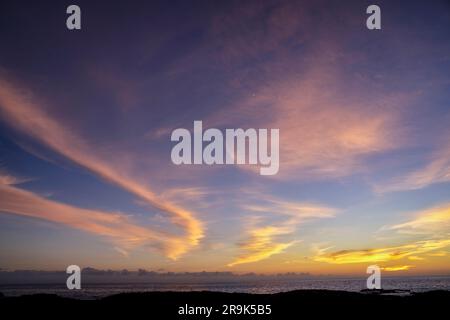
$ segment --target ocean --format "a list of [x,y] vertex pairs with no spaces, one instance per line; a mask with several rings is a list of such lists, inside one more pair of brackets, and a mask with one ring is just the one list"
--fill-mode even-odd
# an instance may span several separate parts
[[[328,290],[340,290],[358,292],[366,288],[366,278],[322,278],[320,279],[284,279],[265,281],[260,280],[254,281],[229,282],[187,283],[122,283],[100,284],[102,283],[82,284],[81,290],[68,290],[65,285],[45,284],[24,284],[16,285],[10,284],[0,285],[0,292],[7,296],[17,296],[35,294],[56,294],[60,296],[82,299],[96,299],[115,294],[135,292],[166,291],[210,291],[233,292],[263,294],[283,292],[295,290],[307,290],[311,289]],[[422,292],[436,290],[450,290],[450,276],[430,276],[428,277],[386,277],[382,278],[382,289],[390,289],[407,290],[413,292]]]

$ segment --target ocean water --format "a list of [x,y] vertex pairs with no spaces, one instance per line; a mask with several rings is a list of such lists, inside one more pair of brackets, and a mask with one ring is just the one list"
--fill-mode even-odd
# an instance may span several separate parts
[[[48,294],[56,294],[61,296],[82,299],[95,299],[115,294],[133,292],[168,291],[209,291],[232,292],[264,294],[265,293],[275,293],[296,290],[321,289],[328,290],[340,290],[358,292],[366,288],[366,278],[345,278],[333,279],[327,278],[325,279],[285,279],[266,281],[221,282],[211,282],[198,284],[192,283],[125,283],[103,284],[82,284],[82,290],[68,290],[64,285],[42,284],[0,285],[0,291],[6,296],[17,296],[41,293]],[[431,277],[409,277],[387,278],[382,278],[382,289],[389,289],[408,290],[412,292],[422,292],[434,290],[450,290],[450,276],[439,277],[438,275]]]

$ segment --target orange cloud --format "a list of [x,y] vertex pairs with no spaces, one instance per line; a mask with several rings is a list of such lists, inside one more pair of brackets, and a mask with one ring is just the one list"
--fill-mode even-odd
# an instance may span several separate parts
[[415,266],[407,265],[403,265],[401,266],[397,266],[383,267],[382,270],[389,272],[403,271],[411,269],[411,268]]
[[273,255],[282,252],[296,242],[294,241],[284,243],[280,242],[275,242],[274,239],[277,236],[283,235],[291,233],[293,229],[289,227],[284,227],[268,226],[254,229],[250,231],[250,235],[248,240],[240,245],[240,249],[244,250],[245,253],[227,266],[234,266],[240,264],[255,262],[268,258]]
[[450,203],[443,205],[426,210],[418,213],[414,219],[410,221],[404,223],[388,226],[383,227],[383,229],[396,230],[402,233],[427,234],[433,235],[435,236],[441,234],[445,235],[449,235],[450,229]]
[[420,261],[424,260],[424,258],[417,256],[409,256],[408,259],[412,261]]
[[343,99],[327,92],[331,84],[326,84],[327,80],[322,80],[320,75],[312,74],[315,80],[305,80],[298,83],[291,84],[276,94],[277,99],[273,100],[275,119],[269,126],[280,129],[281,142],[280,147],[281,160],[280,169],[289,172],[301,170],[300,172],[305,176],[322,177],[336,177],[350,174],[362,169],[362,161],[367,156],[394,148],[396,142],[389,137],[393,134],[393,122],[395,118],[393,114],[377,110],[377,114],[373,114],[359,104],[349,105],[345,102],[338,102]]
[[437,257],[442,257],[447,256],[448,253],[445,251],[439,251],[437,252],[429,253],[428,256]]
[[444,239],[439,239],[437,240],[429,240],[419,241],[409,244],[398,246],[382,248],[359,250],[344,250],[328,253],[328,249],[318,250],[318,253],[315,255],[314,260],[320,262],[324,262],[334,264],[370,263],[379,262],[393,261],[434,251],[445,248],[450,245],[450,240]]
[[28,191],[23,190],[14,186],[0,183],[0,212],[6,212],[29,217],[43,219],[81,230],[104,237],[115,243],[122,252],[140,245],[147,244],[157,244],[169,257],[176,249],[176,239],[167,234],[141,227],[131,221],[129,217],[120,213],[110,212],[80,208],[61,203],[47,199]]
[[298,225],[308,220],[316,218],[328,218],[334,216],[335,210],[330,208],[313,205],[314,204],[285,201],[268,196],[264,196],[266,202],[262,205],[244,205],[243,208],[253,212],[262,212],[286,216],[287,220],[277,225],[259,226],[251,225],[247,232],[247,240],[239,244],[239,249],[244,252],[236,259],[227,266],[229,266],[260,261],[268,258],[276,254],[281,253],[300,240],[286,241],[280,241],[276,239],[282,236],[288,236],[295,232]]
[[[348,175],[368,169],[368,157],[404,146],[406,135],[400,121],[400,111],[414,94],[392,93],[380,88],[379,81],[364,75],[349,72],[344,66],[348,64],[349,55],[358,61],[368,61],[367,55],[363,50],[350,53],[342,41],[342,34],[330,33],[329,29],[314,25],[311,13],[317,14],[314,4],[300,4],[286,3],[272,4],[251,3],[235,8],[230,8],[213,17],[207,55],[212,51],[222,65],[237,64],[244,68],[230,80],[230,86],[239,93],[239,98],[211,115],[203,124],[210,127],[280,128],[280,172],[271,178],[296,179],[334,178]],[[261,63],[251,64],[245,63],[252,60],[260,61],[261,52],[273,57]],[[324,20],[328,20],[330,12],[320,12]],[[254,170],[253,166],[240,166],[240,168]],[[256,22],[261,24],[261,28],[253,28]],[[354,17],[347,16],[345,21],[352,21]],[[301,55],[297,50],[293,47],[302,47]],[[326,41],[316,41],[318,35]],[[190,65],[185,60],[183,65]],[[196,63],[189,59],[190,64]]]
[[253,212],[264,212],[268,213],[285,215],[291,217],[292,217],[291,221],[300,222],[300,220],[304,221],[310,218],[329,218],[335,216],[336,210],[328,207],[322,206],[312,203],[298,202],[281,200],[274,197],[268,195],[264,195],[264,203],[261,205],[243,205],[242,208]]
[[113,165],[99,154],[94,147],[89,145],[73,131],[49,115],[40,104],[34,102],[32,97],[29,93],[12,86],[4,79],[0,77],[0,111],[6,123],[19,130],[29,135],[45,145],[79,165],[89,170],[94,174],[114,184],[131,193],[156,208],[166,213],[174,224],[185,230],[184,238],[177,240],[175,245],[171,244],[172,250],[167,253],[169,257],[175,259],[199,243],[204,234],[202,223],[189,211],[161,198],[149,188],[137,182],[128,172],[127,168],[120,167]]
[[[280,79],[275,77],[273,82],[261,86],[252,96],[237,102],[232,108],[233,112],[227,111],[216,115],[204,123],[213,126],[236,124],[245,127],[280,128],[280,173],[273,177],[290,178],[333,178],[347,175],[366,169],[365,162],[369,156],[392,150],[402,145],[405,139],[399,121],[398,106],[403,104],[407,98],[401,95],[393,96],[374,96],[369,100],[358,90],[346,93],[340,84],[344,81],[334,65],[318,58],[317,65],[306,70],[301,75],[288,73]],[[327,67],[321,66],[321,62]]]
[[0,185],[13,185],[22,183],[31,180],[29,179],[21,179],[11,175],[5,172],[0,171]]
[[[387,92],[379,86],[379,81],[346,69],[349,57],[357,61],[368,61],[367,53],[360,49],[349,54],[348,49],[342,42],[342,34],[330,33],[330,29],[312,24],[311,13],[315,11],[316,4],[299,4],[286,3],[265,5],[251,3],[238,10],[233,9],[212,19],[212,44],[219,43],[221,62],[241,62],[245,67],[230,84],[241,91],[240,98],[227,106],[224,111],[213,114],[204,124],[213,127],[221,126],[275,128],[280,129],[280,172],[271,178],[298,179],[335,178],[370,169],[367,163],[369,157],[406,146],[406,126],[400,122],[402,109],[417,93]],[[261,51],[273,57],[254,67],[244,62],[261,55]],[[259,28],[249,27],[256,21],[265,27]],[[293,47],[303,47],[300,55]],[[327,19],[330,12],[322,12],[323,18]],[[345,21],[353,21],[354,17],[347,16]],[[250,166],[241,166],[245,169],[254,169]],[[318,36],[326,41],[316,41]]]

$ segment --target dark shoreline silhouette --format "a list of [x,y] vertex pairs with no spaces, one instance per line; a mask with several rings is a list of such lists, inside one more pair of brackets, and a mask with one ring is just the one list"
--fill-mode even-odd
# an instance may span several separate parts
[[[445,316],[448,312],[450,304],[450,291],[432,291],[421,293],[411,293],[393,290],[386,290],[356,293],[356,292],[317,290],[298,290],[288,292],[269,294],[228,293],[207,291],[183,292],[160,292],[128,293],[118,294],[95,300],[82,300],[60,297],[56,295],[46,294],[27,295],[18,297],[5,297],[0,294],[0,309],[3,314],[11,314],[17,316],[25,315],[40,318],[63,318],[67,315],[84,318],[118,316],[128,319],[142,318],[153,319],[300,319],[306,316],[360,318],[376,318],[409,317],[421,315],[429,317],[435,315]],[[271,314],[223,314],[227,305],[256,305],[270,305]],[[190,307],[209,307],[212,311],[209,317],[203,314],[198,315],[179,315],[180,309],[186,310]],[[247,311],[251,312],[258,309],[249,307]]]

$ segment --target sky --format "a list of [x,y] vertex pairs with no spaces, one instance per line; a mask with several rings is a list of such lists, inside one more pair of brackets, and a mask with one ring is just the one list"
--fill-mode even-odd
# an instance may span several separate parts
[[[185,271],[220,271],[269,273],[306,272],[313,274],[365,274],[367,266],[375,264],[391,274],[450,274],[450,3],[439,1],[376,1],[381,9],[381,30],[366,29],[368,1],[75,1],[81,8],[81,30],[66,29],[68,1],[1,1],[0,13],[0,269],[64,270],[69,264],[106,269]],[[170,140],[172,131],[180,127],[192,131],[194,120],[201,120],[205,128],[279,128],[280,162],[278,174],[264,177],[250,165],[175,165],[169,156],[175,143]]]

